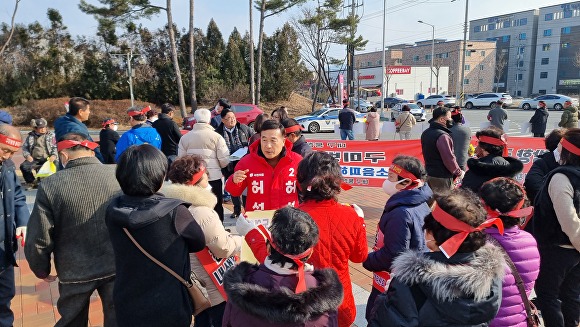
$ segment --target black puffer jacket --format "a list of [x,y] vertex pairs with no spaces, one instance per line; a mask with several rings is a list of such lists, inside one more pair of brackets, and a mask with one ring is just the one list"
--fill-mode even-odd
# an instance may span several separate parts
[[540,155],[539,158],[533,164],[526,176],[524,184],[528,198],[533,201],[535,197],[542,187],[546,176],[550,173],[549,172],[560,166],[555,160],[554,153],[550,151]]
[[409,327],[424,326],[488,326],[499,310],[502,297],[502,283],[505,262],[501,250],[491,244],[487,244],[475,252],[469,253],[457,253],[448,260],[442,252],[422,253],[410,250],[396,258],[393,264],[393,279],[388,290],[377,298],[368,327],[405,326]]
[[463,179],[461,187],[469,189],[477,193],[482,185],[484,183],[496,177],[514,177],[523,170],[523,163],[516,158],[489,155],[478,159],[472,158],[468,159],[467,164],[468,169]]
[[545,108],[538,108],[540,109],[536,109],[534,114],[529,121],[531,125],[531,132],[534,134],[544,134],[546,130],[549,113],[547,109]]

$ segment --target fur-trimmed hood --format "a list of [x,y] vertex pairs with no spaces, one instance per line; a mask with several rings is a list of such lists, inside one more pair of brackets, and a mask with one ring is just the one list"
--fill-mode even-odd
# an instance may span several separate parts
[[511,157],[498,157],[487,156],[480,159],[469,158],[467,162],[468,169],[477,175],[499,177],[513,177],[523,170],[523,163],[519,159]]
[[[432,253],[426,254],[415,251],[408,251],[403,253],[393,261],[393,277],[408,285],[422,284],[435,300],[439,302],[447,302],[466,297],[472,298],[477,302],[482,301],[490,295],[494,280],[503,279],[505,262],[501,250],[492,244],[487,244],[472,254],[455,254],[448,262],[437,260],[445,257],[439,253]],[[458,262],[452,264],[453,259]],[[464,256],[465,258],[454,258]]]
[[171,183],[165,182],[160,191],[164,195],[169,198],[174,198],[182,200],[192,204],[190,206],[197,207],[207,207],[213,209],[217,203],[217,199],[215,195],[209,190],[207,190],[198,186],[192,186],[181,184]]
[[[343,299],[343,291],[342,286],[335,271],[331,269],[314,270],[311,274],[317,281],[318,285],[298,294],[288,288],[278,285],[277,275],[268,275],[270,280],[261,281],[273,287],[266,287],[246,281],[263,266],[253,265],[246,262],[242,262],[226,273],[224,281],[224,288],[228,296],[228,303],[234,305],[244,312],[261,320],[276,324],[301,324],[312,320],[326,313],[336,311]],[[311,273],[306,273],[307,278]]]

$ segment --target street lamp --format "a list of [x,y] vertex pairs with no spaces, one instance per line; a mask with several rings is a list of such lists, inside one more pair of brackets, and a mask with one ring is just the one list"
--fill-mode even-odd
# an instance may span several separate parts
[[[461,68],[461,76],[460,80],[461,84],[460,98],[459,100],[461,104],[462,104],[464,97],[464,74],[465,68],[466,46],[467,33],[468,19],[468,12],[469,0],[466,0],[465,11],[464,25],[463,38],[462,51],[463,51],[462,55]],[[451,0],[452,3],[456,0]]]
[[434,56],[434,44],[435,38],[434,40],[435,27],[434,25],[424,22],[421,20],[419,20],[418,23],[420,23],[431,26],[432,28],[432,43],[431,56],[430,75],[430,79],[429,94],[432,94],[432,85],[433,76]]

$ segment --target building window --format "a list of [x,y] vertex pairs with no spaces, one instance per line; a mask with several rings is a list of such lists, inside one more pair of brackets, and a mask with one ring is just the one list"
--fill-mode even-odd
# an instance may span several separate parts
[[522,40],[526,40],[527,35],[525,34],[527,33],[520,33],[519,35],[519,39]]
[[483,84],[484,83],[484,79],[481,78],[478,80],[479,84]]
[[521,96],[522,95],[522,91],[517,91],[516,94],[517,96]]
[[517,74],[517,80],[519,81],[523,80],[523,74]]
[[420,58],[417,54],[416,56],[413,57],[413,61],[416,62],[418,62]]
[[563,27],[561,30],[561,34],[570,34],[571,32],[571,27]]
[[425,59],[426,61],[430,61],[431,59],[431,54],[427,54],[429,55],[425,55]]
[[542,58],[541,61],[541,65],[548,65],[549,63],[549,58]]
[[480,70],[484,70],[485,66],[482,64],[479,65]]
[[464,70],[469,71],[470,70],[470,66],[471,65],[467,64],[465,65],[464,66]]
[[546,94],[546,90],[544,89],[542,90],[538,90],[538,93],[542,95],[545,95]]
[[565,18],[569,18],[573,17],[573,11],[571,10],[566,10],[565,12],[564,10],[563,17]]
[[524,62],[520,60],[519,62],[518,60],[517,66],[519,67],[523,67],[524,66]]
[[367,63],[367,67],[368,67],[372,66],[372,62],[368,61]]
[[469,50],[466,50],[465,52],[465,56],[470,57],[471,56],[471,52],[473,51]]
[[465,82],[462,84],[467,85],[469,84],[469,79],[465,78],[464,81]]
[[522,18],[519,20],[519,24],[520,26],[527,25],[527,18]]
[[540,72],[540,79],[546,79],[548,76],[548,72]]
[[518,49],[518,53],[520,54],[524,54],[525,52],[525,47],[521,47]]
[[480,53],[481,56],[484,57],[485,57],[486,52],[484,51],[486,50],[482,50]]
[[549,51],[550,49],[550,44],[543,44],[542,47],[542,51]]
[[481,27],[482,26],[478,25],[474,27],[474,31],[475,33],[480,32],[481,32]]
[[510,40],[510,35],[504,35],[506,36],[502,36],[502,42],[505,43],[509,42]]
[[552,31],[551,29],[547,29],[543,31],[543,36],[546,37],[550,36],[552,35]]
[[402,60],[403,59],[399,58],[395,60],[395,63],[398,64],[402,64]]
[[570,47],[570,43],[566,42],[561,44],[561,48],[565,49]]
[[549,13],[545,14],[545,21],[549,21],[553,20],[553,13]]
[[495,30],[496,24],[494,23],[490,24],[488,24],[488,30],[490,31]]
[[503,24],[503,28],[507,28],[511,27],[511,20],[506,20],[508,21],[504,21]]
[[382,61],[381,60],[377,60],[377,65],[380,66],[382,65]]

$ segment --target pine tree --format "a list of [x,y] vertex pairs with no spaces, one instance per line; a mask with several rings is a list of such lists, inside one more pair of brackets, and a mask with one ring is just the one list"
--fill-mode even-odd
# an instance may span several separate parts
[[239,84],[247,84],[248,72],[246,68],[246,64],[244,58],[245,50],[244,52],[241,36],[235,27],[229,38],[222,60],[222,66],[223,78],[225,85],[231,88]]

